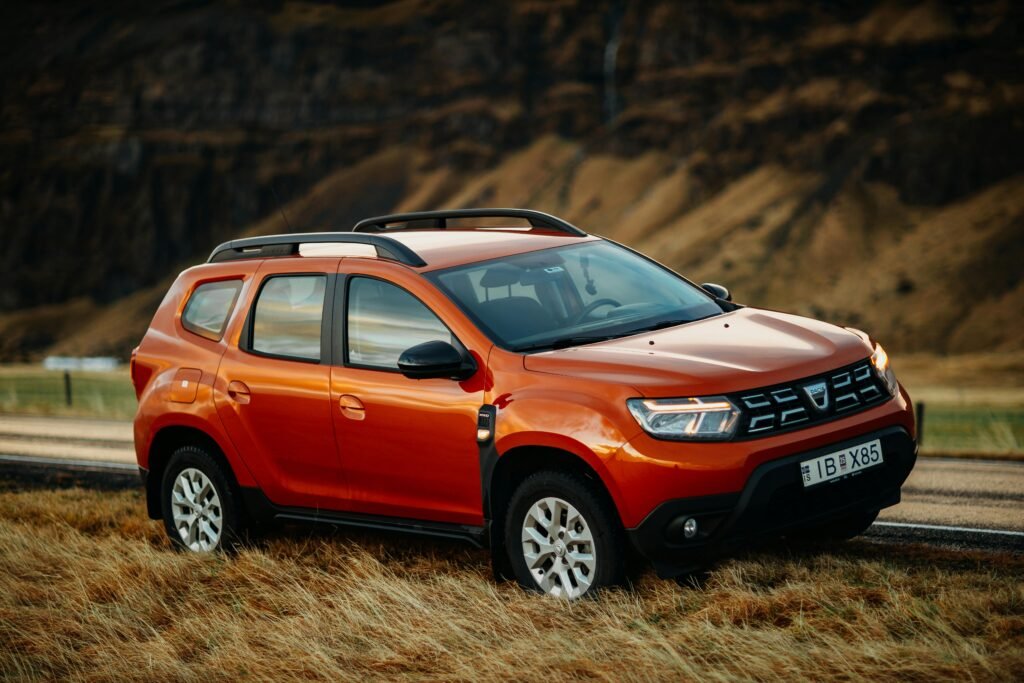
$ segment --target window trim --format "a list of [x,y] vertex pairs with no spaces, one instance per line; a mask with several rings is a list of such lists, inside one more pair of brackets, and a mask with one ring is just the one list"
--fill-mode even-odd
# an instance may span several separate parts
[[[269,273],[261,281],[247,313],[238,347],[244,352],[259,357],[303,363],[311,365],[330,365],[331,331],[333,324],[334,296],[336,275],[332,273],[309,271]],[[320,359],[282,354],[268,353],[254,349],[252,345],[256,309],[264,288],[269,281],[281,277],[325,277],[324,299],[322,306],[320,338]]]
[[[183,329],[189,333],[212,342],[218,342],[222,340],[237,306],[244,283],[244,277],[233,276],[220,279],[207,280],[194,284],[183,304],[178,319]],[[215,337],[212,332],[194,325],[186,320],[185,316],[197,292],[205,286],[222,284],[228,282],[237,283],[235,291],[226,313],[219,332]]]
[[418,302],[438,320],[448,331],[454,342],[453,346],[466,358],[472,359],[472,355],[451,328],[437,312],[419,297],[404,287],[392,281],[382,277],[358,273],[340,274],[336,286],[338,294],[343,305],[340,317],[340,334],[335,338],[334,348],[336,365],[348,368],[367,370],[397,374],[402,374],[401,369],[388,367],[350,362],[349,357],[348,328],[349,305],[351,292],[350,281],[359,278],[379,281],[392,286],[406,293]]

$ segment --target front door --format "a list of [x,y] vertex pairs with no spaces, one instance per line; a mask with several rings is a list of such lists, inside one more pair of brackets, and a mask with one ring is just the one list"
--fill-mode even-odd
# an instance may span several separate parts
[[[331,376],[331,394],[339,454],[349,487],[353,511],[390,516],[475,525],[483,523],[479,455],[475,436],[478,411],[483,402],[482,367],[472,379],[462,382],[445,379],[409,380],[396,369],[400,353],[419,343],[440,339],[467,350],[435,313],[408,290],[385,280],[355,271],[339,282],[336,310],[343,320],[336,320],[335,329],[345,342]],[[386,265],[366,266],[362,270],[386,270]]]
[[339,259],[310,258],[264,262],[257,274],[258,283],[238,345],[229,345],[218,370],[217,409],[228,433],[264,493],[277,505],[343,509],[346,496],[336,451],[330,390],[331,374],[329,340],[335,273]]

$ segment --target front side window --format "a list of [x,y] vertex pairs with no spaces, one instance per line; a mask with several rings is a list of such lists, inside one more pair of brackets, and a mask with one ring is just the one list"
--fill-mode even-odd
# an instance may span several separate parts
[[429,273],[428,277],[444,291],[501,347],[515,351],[547,350],[629,335],[644,331],[682,324],[722,313],[723,309],[705,292],[668,270],[620,246],[605,241],[593,241],[576,245],[540,250]]
[[194,290],[186,305],[181,317],[182,326],[190,332],[214,341],[221,340],[230,314],[233,309],[242,285],[241,279],[204,283]]
[[319,362],[321,354],[321,330],[327,277],[323,275],[290,275],[271,277],[264,283],[255,305],[250,349],[259,353]]
[[355,277],[350,280],[348,291],[347,322],[347,359],[350,364],[386,369],[397,369],[398,358],[407,349],[428,341],[440,340],[454,344],[453,336],[436,315],[415,297],[403,289],[383,281],[364,277]]

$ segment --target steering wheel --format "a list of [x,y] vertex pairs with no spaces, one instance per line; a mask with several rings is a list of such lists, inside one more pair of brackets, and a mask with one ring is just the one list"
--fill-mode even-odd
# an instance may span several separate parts
[[618,301],[611,298],[600,298],[585,306],[572,322],[577,323],[585,319],[597,309],[603,306],[621,307],[623,305]]

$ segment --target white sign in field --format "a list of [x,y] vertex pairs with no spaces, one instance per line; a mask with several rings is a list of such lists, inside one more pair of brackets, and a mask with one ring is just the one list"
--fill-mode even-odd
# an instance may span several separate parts
[[43,367],[48,370],[73,370],[96,371],[107,371],[117,369],[119,362],[117,358],[113,357],[82,357],[48,356],[43,360]]

